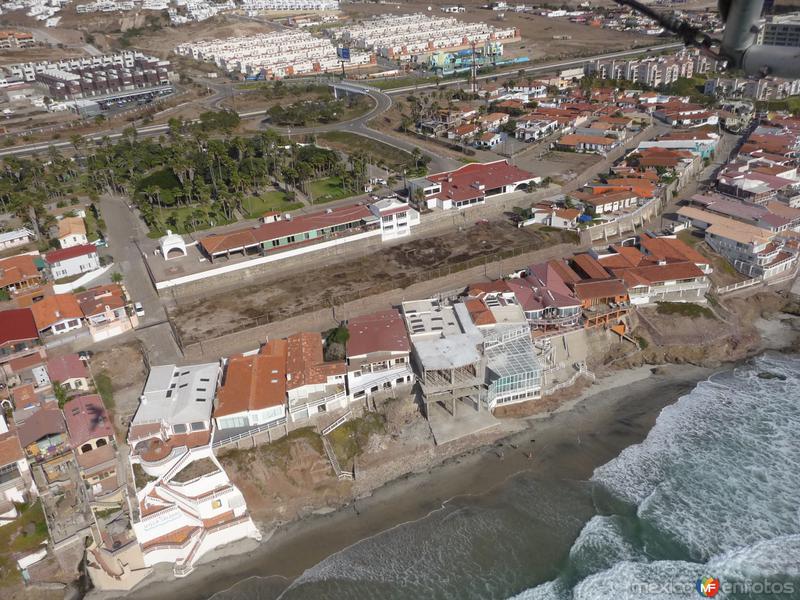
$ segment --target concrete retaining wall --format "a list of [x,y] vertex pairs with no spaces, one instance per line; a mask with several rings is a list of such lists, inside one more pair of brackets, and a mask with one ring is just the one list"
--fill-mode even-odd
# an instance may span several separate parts
[[562,257],[578,250],[574,244],[560,244],[497,261],[487,258],[484,264],[436,278],[421,276],[418,282],[404,289],[393,289],[336,306],[307,313],[272,323],[254,326],[244,325],[244,329],[204,341],[183,345],[184,357],[187,362],[211,360],[256,348],[268,339],[284,337],[300,331],[323,331],[336,326],[340,321],[360,315],[390,308],[408,300],[432,297],[441,294],[442,290],[460,291],[470,283],[495,279],[533,263]]

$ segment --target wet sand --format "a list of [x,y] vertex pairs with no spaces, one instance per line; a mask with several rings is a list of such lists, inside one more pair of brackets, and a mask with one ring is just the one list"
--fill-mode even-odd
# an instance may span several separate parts
[[[424,473],[411,475],[392,482],[377,490],[372,495],[338,511],[305,519],[280,528],[260,544],[249,541],[219,549],[185,579],[175,580],[168,565],[158,566],[155,580],[129,593],[126,597],[145,600],[195,600],[209,597],[250,577],[260,577],[259,598],[275,598],[299,575],[325,558],[361,540],[393,527],[423,517],[454,497],[487,493],[515,474],[527,470],[540,479],[583,480],[589,478],[596,467],[609,461],[623,449],[644,439],[662,408],[693,388],[697,382],[708,377],[714,370],[684,365],[671,365],[658,368],[658,374],[652,375],[649,367],[617,372],[588,388],[580,398],[566,403],[556,413],[532,418],[528,429],[505,440],[450,460]],[[115,598],[123,595],[92,593],[89,598]]]

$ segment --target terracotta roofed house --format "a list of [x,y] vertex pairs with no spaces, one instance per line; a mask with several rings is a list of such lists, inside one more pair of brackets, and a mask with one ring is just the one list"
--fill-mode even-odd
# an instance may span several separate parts
[[0,259],[0,290],[8,292],[19,292],[38,287],[43,281],[40,269],[37,263],[41,264],[41,260],[38,256],[27,254]]
[[75,353],[49,359],[47,362],[47,370],[49,377],[52,382],[59,382],[61,385],[70,390],[88,390],[88,383],[89,375],[88,370],[85,364]]
[[113,428],[100,396],[95,394],[80,396],[65,403],[63,411],[71,443],[83,478],[90,486],[96,498],[103,497],[106,501],[110,495],[121,488],[117,474],[117,458]]
[[7,521],[16,517],[18,513],[14,504],[27,502],[37,494],[28,463],[17,436],[16,431],[10,431],[3,415],[0,415],[0,522],[6,523]]
[[287,394],[289,411],[292,421],[304,420],[318,413],[323,413],[346,405],[347,398],[345,387],[346,364],[340,361],[334,362],[324,362],[322,341],[319,333],[303,332],[287,337],[287,364],[286,368]]
[[88,244],[87,234],[85,224],[83,219],[79,217],[65,217],[58,221],[58,240],[61,248],[66,248]]
[[38,331],[42,334],[48,334],[59,335],[82,327],[83,314],[73,294],[58,294],[47,296],[38,302],[34,303],[31,308]]
[[130,316],[126,308],[128,303],[120,285],[112,283],[91,288],[83,292],[74,294],[87,322],[93,341],[97,342],[123,333],[132,329],[138,324],[138,318],[132,310]]
[[44,358],[45,352],[39,341],[39,332],[31,308],[22,308],[0,311],[0,368],[12,360],[36,353]]
[[365,399],[382,390],[394,391],[397,386],[413,384],[414,376],[410,363],[410,354],[411,348],[404,320],[396,308],[374,313],[353,318],[348,321],[349,338],[346,344],[348,392],[351,400]]
[[218,430],[253,427],[279,421],[286,416],[286,364],[287,344],[286,340],[271,340],[257,354],[233,356],[227,362],[224,380],[218,392],[214,413],[214,419]]

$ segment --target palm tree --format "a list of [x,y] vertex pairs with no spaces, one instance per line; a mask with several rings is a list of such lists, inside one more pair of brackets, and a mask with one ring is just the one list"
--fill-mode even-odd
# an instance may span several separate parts
[[111,278],[112,282],[116,284],[120,284],[123,280],[123,275],[119,272],[115,271],[115,272],[111,274]]

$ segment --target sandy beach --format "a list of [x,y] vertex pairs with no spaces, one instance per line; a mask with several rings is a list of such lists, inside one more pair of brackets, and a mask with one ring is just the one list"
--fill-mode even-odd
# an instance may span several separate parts
[[[261,543],[248,542],[219,549],[211,555],[187,578],[174,580],[168,565],[159,567],[150,583],[129,593],[126,598],[193,600],[209,597],[250,577],[270,578],[259,580],[259,598],[274,598],[299,575],[325,558],[359,541],[396,526],[422,518],[453,498],[488,493],[514,475],[525,471],[542,480],[584,480],[591,476],[594,468],[613,458],[624,448],[645,438],[662,408],[693,388],[697,382],[712,374],[712,369],[683,365],[668,365],[655,368],[648,366],[614,372],[586,389],[576,399],[565,401],[557,411],[529,418],[530,428],[490,446],[481,447],[448,461],[428,471],[407,476],[379,488],[370,496],[339,510],[291,523],[265,535]],[[92,599],[121,597],[117,594],[90,593]]]

